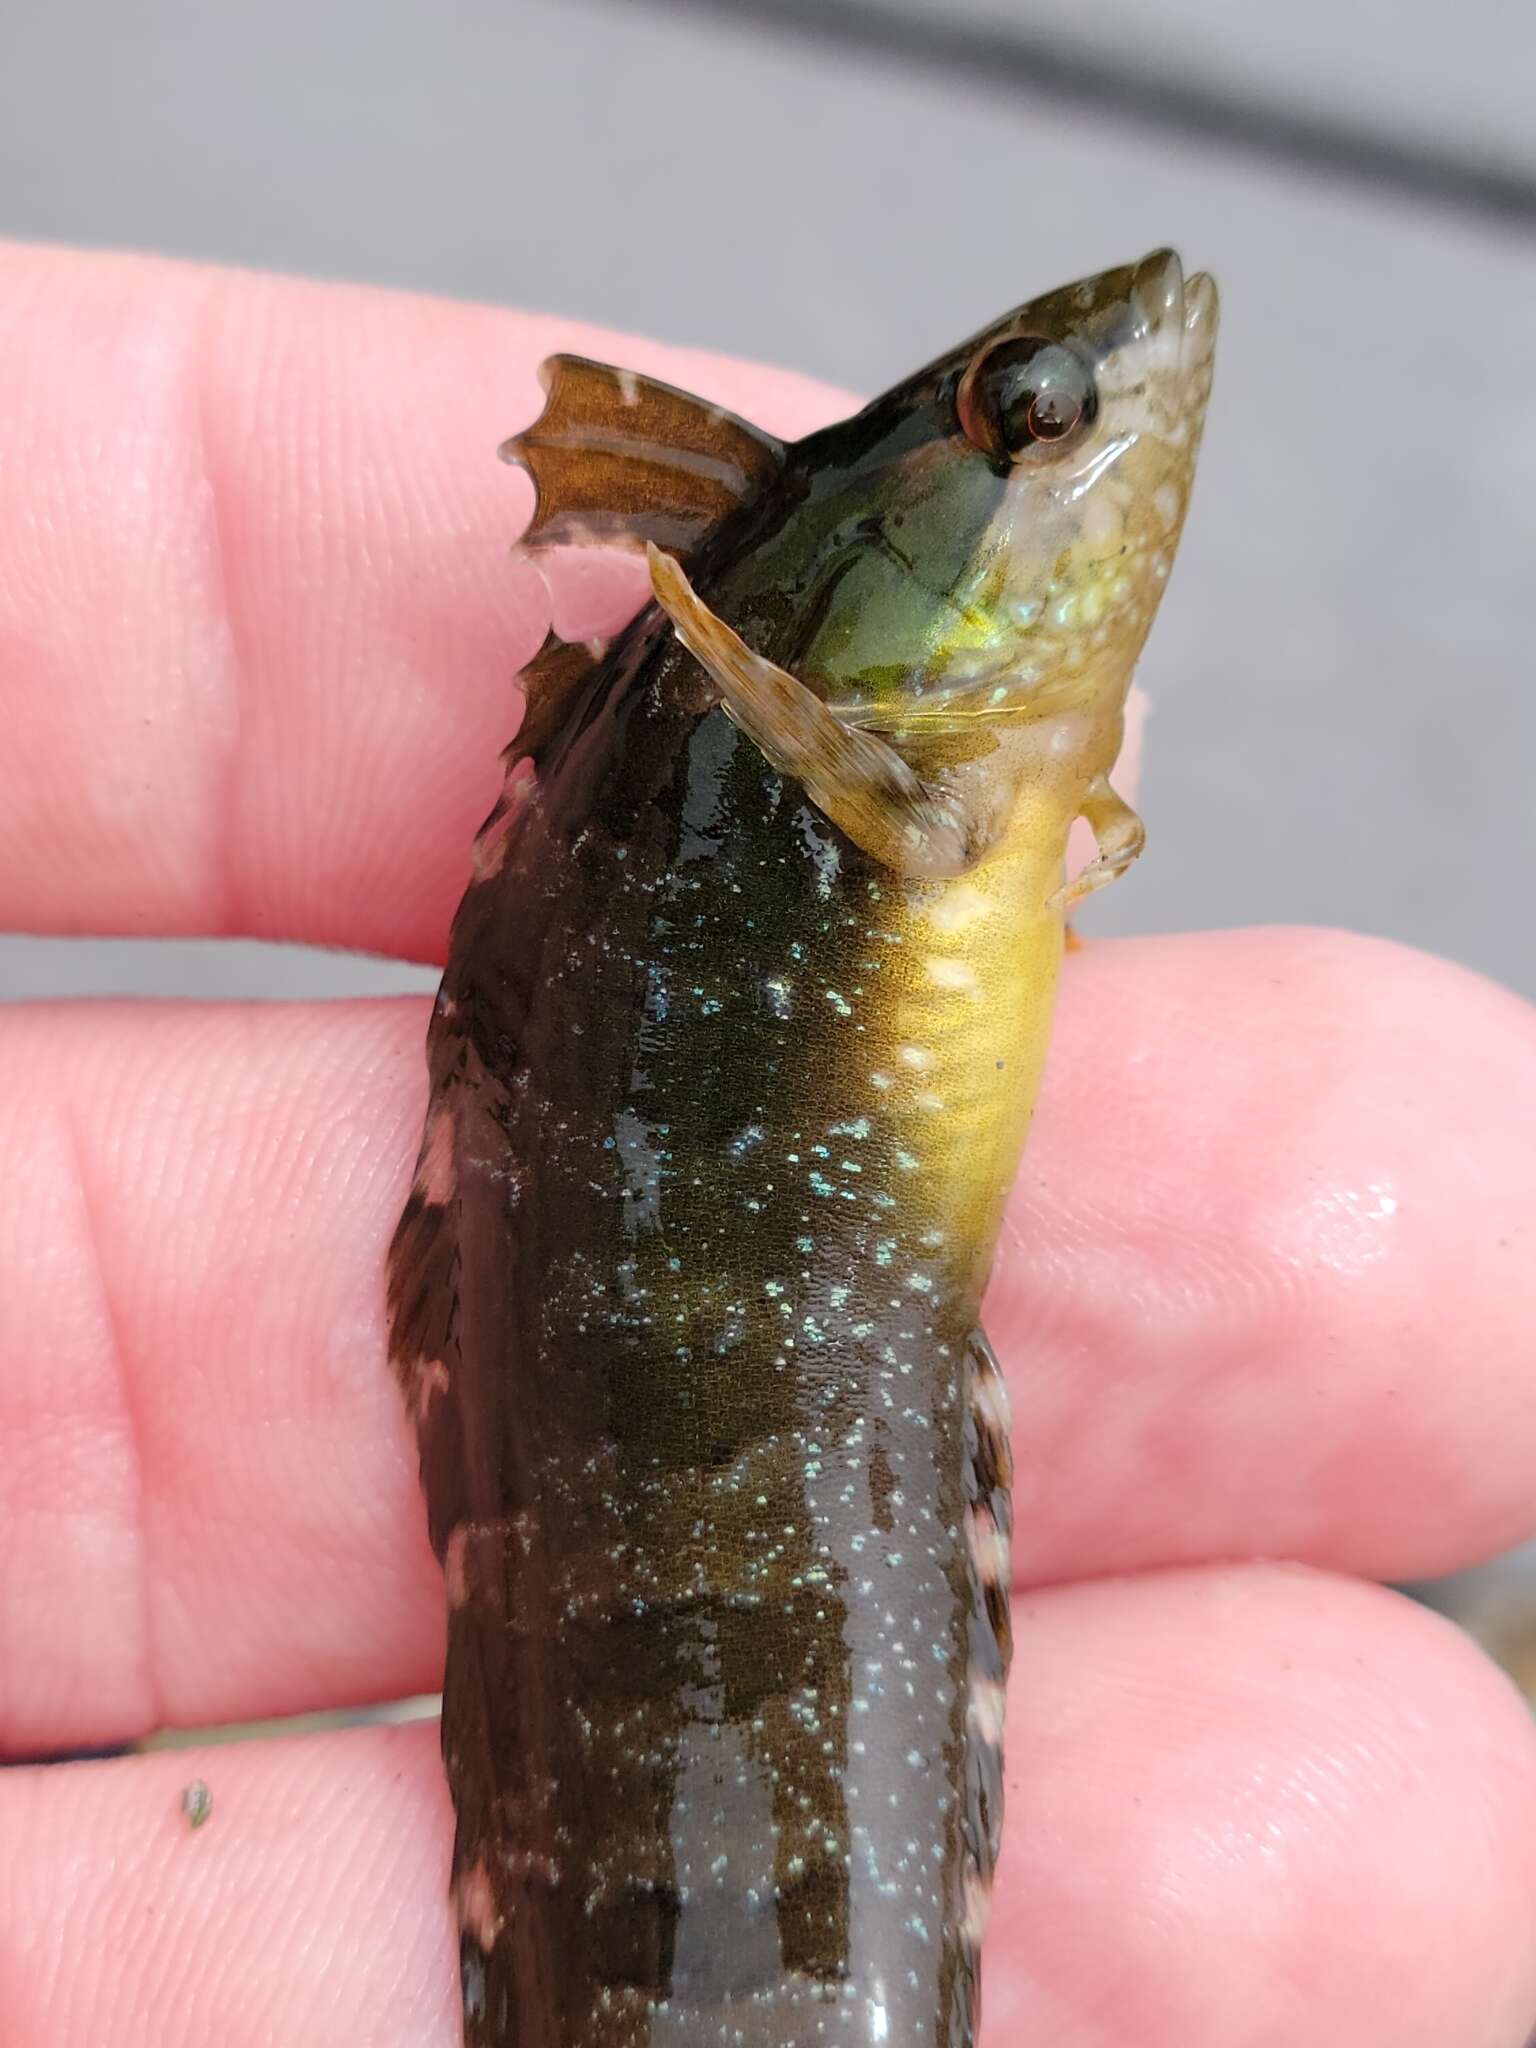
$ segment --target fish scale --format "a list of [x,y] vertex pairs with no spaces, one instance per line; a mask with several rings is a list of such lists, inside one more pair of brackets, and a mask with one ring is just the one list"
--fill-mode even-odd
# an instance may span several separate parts
[[[1071,818],[1089,815],[1109,874],[1140,844],[1108,782],[1130,668],[1161,586],[1168,489],[1186,490],[1206,381],[1213,303],[1162,255],[1026,307],[841,426],[786,451],[727,415],[625,373],[556,362],[543,419],[513,446],[540,488],[533,536],[669,543],[652,568],[658,600],[606,648],[540,650],[530,711],[459,912],[428,1046],[433,1095],[416,1181],[391,1252],[392,1353],[419,1433],[429,1524],[449,1590],[443,1745],[457,1817],[453,1883],[469,2048],[972,2048],[979,2017],[979,1951],[1000,1837],[1010,1515],[1006,1392],[977,1315],[1043,1056],[1062,943],[1062,859]],[[1178,445],[1137,428],[1111,462],[1115,400],[1079,404],[1080,450],[1015,451],[1034,375],[1055,435],[1090,367],[1131,347],[1165,370]],[[1074,583],[1093,647],[1074,648],[1058,601],[1037,645],[1019,591]],[[1006,620],[941,596],[1005,551]],[[1123,560],[1102,568],[1104,520],[1071,523],[1103,472],[1114,471]],[[1154,410],[1118,364],[1143,422]]]

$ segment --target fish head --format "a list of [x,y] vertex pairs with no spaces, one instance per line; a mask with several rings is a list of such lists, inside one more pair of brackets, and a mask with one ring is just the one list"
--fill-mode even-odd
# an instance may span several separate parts
[[1208,275],[1185,278],[1176,254],[1165,249],[1027,302],[848,420],[800,444],[794,454],[804,465],[800,590],[804,629],[797,668],[849,722],[891,731],[956,729],[1076,707],[1118,711],[1169,573],[1188,503],[1211,378],[1218,298]]

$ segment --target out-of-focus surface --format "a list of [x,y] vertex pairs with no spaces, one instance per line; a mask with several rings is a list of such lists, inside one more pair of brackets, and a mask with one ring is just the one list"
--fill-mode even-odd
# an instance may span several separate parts
[[[808,0],[809,8],[929,35],[938,24],[1047,73],[1093,72],[1138,85],[1197,117],[1203,102],[1213,125],[1225,125],[1217,109],[1225,103],[1236,126],[1318,133],[1332,126],[1358,159],[1377,154],[1465,168],[1467,174],[1509,178],[1511,199],[1522,179],[1536,181],[1536,128],[1531,121],[1532,29],[1526,0],[1469,0],[1455,8],[1425,0],[1294,0],[1274,8],[1234,5],[1231,0],[1090,0],[859,0]],[[796,0],[753,0],[767,9],[796,8]]]
[[1510,1674],[1531,1706],[1536,1711],[1536,1544],[1528,1544],[1480,1568],[1410,1589],[1428,1604],[1458,1621]]
[[[1179,566],[1141,675],[1155,706],[1143,793],[1149,857],[1085,919],[1098,931],[1318,920],[1386,934],[1451,955],[1536,995],[1533,569],[1536,552],[1536,149],[1536,12],[1520,0],[1308,0],[1267,12],[1204,0],[743,0],[469,0],[454,9],[382,0],[193,9],[181,0],[61,0],[8,9],[0,74],[0,233],[162,251],[532,305],[781,362],[869,392],[1028,294],[1167,240],[1220,276],[1225,324],[1201,478]],[[0,996],[104,992],[300,996],[431,985],[423,970],[281,948],[0,938]],[[1498,1643],[1526,1640],[1498,1593]],[[485,454],[522,421],[487,418]]]

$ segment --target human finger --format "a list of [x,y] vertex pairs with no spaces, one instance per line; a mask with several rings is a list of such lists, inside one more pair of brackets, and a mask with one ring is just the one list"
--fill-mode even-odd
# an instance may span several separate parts
[[61,932],[258,935],[436,960],[467,874],[467,847],[495,792],[498,753],[517,723],[516,674],[551,624],[579,637],[610,628],[640,601],[641,571],[615,556],[563,552],[540,567],[508,554],[532,503],[527,479],[494,460],[498,440],[538,410],[537,363],[557,348],[609,357],[694,388],[791,436],[822,422],[848,402],[804,379],[540,315],[146,259],[0,246],[0,698],[7,724],[0,764],[0,928]]
[[[985,1312],[1014,1394],[1017,1576],[1032,1582],[1230,1556],[1284,1555],[1390,1577],[1450,1569],[1531,1531],[1536,1434],[1525,1373],[1536,1269],[1521,1253],[1536,1202],[1522,1137],[1536,1119],[1535,1025],[1523,1006],[1470,975],[1395,949],[1329,934],[1261,933],[1092,945],[1069,962],[1058,1042]],[[443,1589],[425,1545],[413,1448],[383,1351],[382,1257],[412,1170],[424,1098],[421,1002],[258,1007],[93,1005],[0,1013],[0,1141],[15,1167],[0,1188],[0,1744],[29,1755],[189,1724],[328,1706],[434,1687],[441,1659]]]
[[[1018,1645],[1009,1723],[1009,1816],[985,1963],[983,2048],[1035,2040],[1076,2048],[1268,2048],[1284,2040],[1334,2048],[1390,2038],[1394,2048],[1520,2048],[1536,2007],[1536,1748],[1528,1718],[1507,1684],[1447,1625],[1375,1590],[1297,1570],[1248,1567],[1167,1574],[1033,1594],[1017,1604]],[[0,1774],[0,2004],[9,2048],[256,2048],[272,2040],[366,2048],[456,2048],[457,1952],[446,1899],[450,1821],[431,1725]],[[209,1787],[212,1815],[195,1835],[179,1814],[179,1791],[194,1773]]]

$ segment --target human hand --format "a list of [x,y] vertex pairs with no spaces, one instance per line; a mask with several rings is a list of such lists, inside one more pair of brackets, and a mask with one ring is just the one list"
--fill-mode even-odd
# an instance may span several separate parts
[[[1455,1630],[1364,1580],[1448,1570],[1536,1528],[1536,1406],[1530,1399],[1536,1021],[1516,1000],[1447,965],[1336,933],[1262,931],[1092,944],[1069,963],[1049,1083],[1007,1225],[985,1320],[1011,1377],[1019,1477],[1007,1839],[988,1949],[985,2042],[1087,2048],[1518,2048],[1536,2015],[1536,1743],[1515,1694]],[[549,622],[543,577],[504,549],[527,507],[526,483],[489,459],[497,438],[535,410],[534,364],[556,345],[619,357],[795,433],[835,411],[835,398],[789,378],[507,313],[113,258],[13,249],[0,259],[0,922],[23,931],[253,935],[437,960],[515,713],[511,679]],[[412,1448],[384,1356],[381,1267],[421,1129],[423,1000],[302,1005],[39,1005],[0,1013],[0,1745],[20,1758],[436,1688],[443,1591],[425,1542]],[[456,1950],[446,1898],[450,1819],[431,1729],[418,1724],[0,1775],[0,2040],[9,2048],[450,2048],[458,2039]],[[553,570],[555,623],[574,635],[604,630],[640,595],[636,564],[565,556]],[[192,1834],[177,1799],[194,1774],[212,1787],[212,1819]]]

